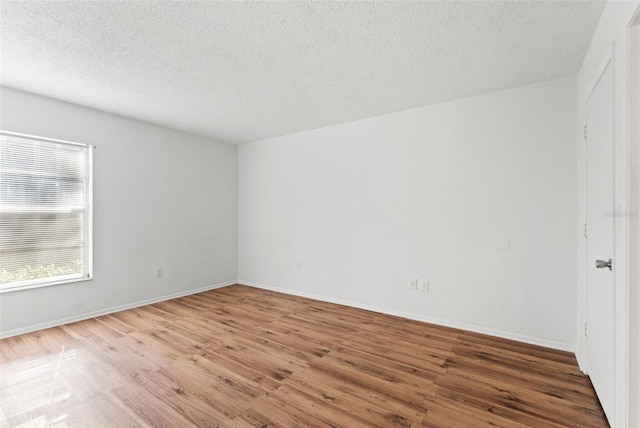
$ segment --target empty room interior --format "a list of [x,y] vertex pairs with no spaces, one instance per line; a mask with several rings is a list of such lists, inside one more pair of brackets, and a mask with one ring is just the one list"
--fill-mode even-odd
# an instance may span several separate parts
[[632,1],[40,1],[0,1],[0,427],[640,427],[640,1]]

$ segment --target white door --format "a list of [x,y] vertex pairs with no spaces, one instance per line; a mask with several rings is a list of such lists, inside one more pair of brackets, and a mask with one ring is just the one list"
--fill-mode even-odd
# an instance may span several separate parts
[[[608,61],[586,102],[586,205],[587,220],[586,235],[587,325],[587,371],[605,412],[610,422],[614,422],[614,398],[615,380],[614,315],[615,311],[614,274],[606,264],[613,256],[615,211],[614,213],[614,104],[613,93],[614,85],[613,62]],[[615,259],[611,266],[615,270]]]

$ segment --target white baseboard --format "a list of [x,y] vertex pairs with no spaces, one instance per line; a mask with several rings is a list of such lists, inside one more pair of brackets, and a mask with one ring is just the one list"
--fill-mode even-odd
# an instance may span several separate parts
[[357,308],[400,317],[442,326],[455,328],[469,331],[517,341],[529,344],[575,353],[575,345],[538,338],[484,327],[475,325],[425,316],[413,313],[406,312],[340,299],[333,298],[305,292],[277,287],[238,279],[237,283],[242,285],[313,299]]
[[198,293],[236,284],[235,280],[215,284],[195,289],[187,290],[162,296],[108,308],[98,310],[42,323],[4,331],[0,331],[0,339],[6,338],[18,335],[80,321],[125,310],[147,305]]
[[151,304],[232,285],[236,283],[252,287],[338,304],[405,318],[433,324],[465,330],[559,350],[575,353],[574,345],[497,330],[475,325],[425,316],[417,314],[340,299],[294,290],[287,289],[238,279],[237,281],[229,281],[190,290],[183,291],[171,294],[90,312],[74,316],[4,331],[0,331],[0,339],[58,326],[104,315]]

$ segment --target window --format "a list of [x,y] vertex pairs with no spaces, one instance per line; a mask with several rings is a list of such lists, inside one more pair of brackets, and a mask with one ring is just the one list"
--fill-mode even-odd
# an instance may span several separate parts
[[0,292],[50,285],[91,278],[92,167],[92,146],[0,131]]

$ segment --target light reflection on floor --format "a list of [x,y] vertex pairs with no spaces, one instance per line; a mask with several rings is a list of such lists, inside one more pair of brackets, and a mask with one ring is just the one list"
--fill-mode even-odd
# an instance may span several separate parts
[[65,403],[72,398],[72,379],[78,376],[77,353],[75,349],[66,350],[63,346],[59,353],[37,358],[28,358],[0,365],[0,426],[5,427],[67,427],[67,413]]

